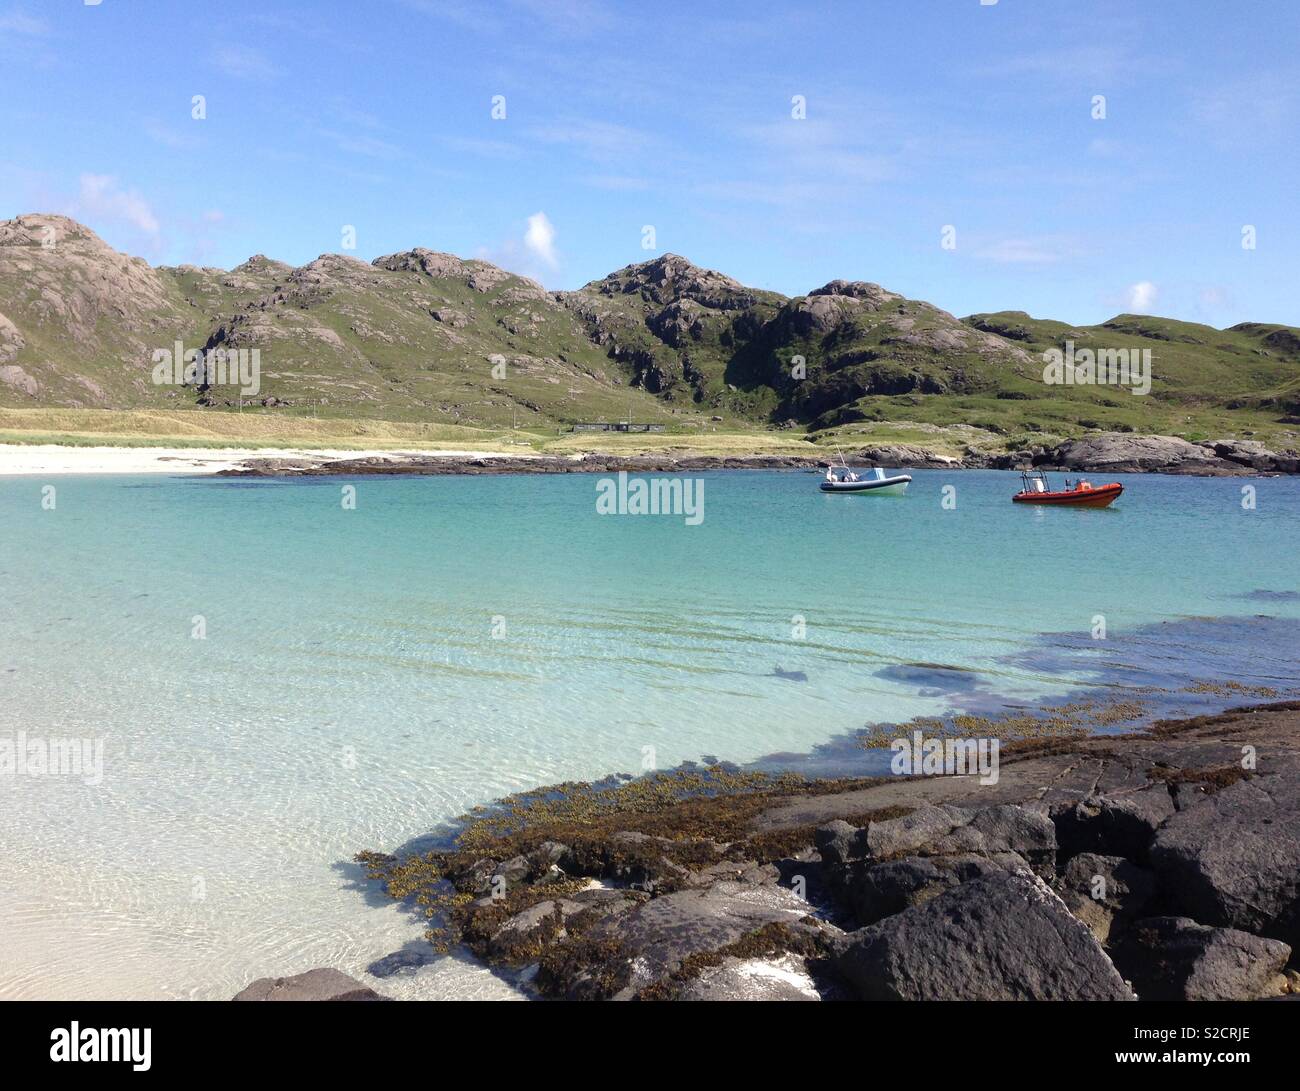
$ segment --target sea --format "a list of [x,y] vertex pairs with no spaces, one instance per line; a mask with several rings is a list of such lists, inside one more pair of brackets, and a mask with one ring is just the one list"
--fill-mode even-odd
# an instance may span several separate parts
[[418,845],[471,808],[534,787],[716,762],[814,775],[882,771],[886,756],[860,744],[870,728],[929,716],[1029,714],[1062,703],[1125,704],[1141,711],[1102,730],[1297,695],[1300,680],[1300,479],[1119,476],[1126,492],[1107,510],[1013,505],[1019,475],[999,471],[917,471],[906,497],[823,495],[813,472],[717,470],[649,489],[660,504],[600,503],[615,485],[593,474],[407,477],[23,476],[0,479],[0,999],[229,998],[254,979],[334,965],[393,997],[518,999],[520,990],[459,952],[433,957],[418,914],[388,899],[351,859],[358,850]]

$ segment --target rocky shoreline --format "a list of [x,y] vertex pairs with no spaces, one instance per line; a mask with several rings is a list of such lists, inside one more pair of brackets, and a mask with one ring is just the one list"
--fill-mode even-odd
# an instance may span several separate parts
[[[990,454],[970,447],[961,458],[944,456],[912,445],[871,446],[844,453],[854,465],[924,469],[1037,469],[1093,473],[1157,473],[1202,476],[1244,476],[1300,473],[1300,454],[1275,452],[1254,441],[1235,440],[1196,444],[1176,437],[1103,433],[1064,442],[1054,447],[1034,447],[1004,454]],[[219,476],[486,475],[533,473],[679,473],[740,469],[816,469],[831,465],[831,456],[761,455],[713,456],[694,455],[683,449],[656,455],[626,455],[591,453],[573,457],[504,455],[449,456],[433,454],[397,453],[325,460],[279,457],[246,459],[240,466],[219,470]]]
[[[1300,702],[1289,701],[1153,725],[1137,734],[1029,739],[1005,745],[996,784],[969,775],[818,780],[699,767],[603,787],[564,785],[516,797],[474,815],[450,850],[399,857],[362,853],[369,876],[430,921],[431,952],[461,945],[534,996],[571,999],[976,999],[1241,1000],[1300,997]],[[296,990],[297,979],[261,980],[240,995],[247,1000]],[[342,974],[332,991],[348,998],[375,998]]]

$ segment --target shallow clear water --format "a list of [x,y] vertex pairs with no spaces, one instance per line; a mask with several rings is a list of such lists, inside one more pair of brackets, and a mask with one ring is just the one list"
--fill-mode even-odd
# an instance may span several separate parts
[[[1125,497],[1104,511],[1028,508],[1009,503],[1019,477],[1001,472],[919,472],[907,498],[823,496],[809,473],[704,473],[704,522],[688,527],[681,517],[597,515],[594,476],[258,479],[98,477],[0,479],[0,737],[103,739],[103,782],[68,776],[0,776],[0,997],[228,997],[254,977],[332,964],[354,973],[420,934],[418,923],[359,886],[349,858],[359,847],[392,848],[499,794],[546,783],[711,757],[745,763],[779,753],[807,754],[870,723],[939,713],[965,701],[1026,702],[1156,680],[1230,677],[1275,688],[1299,685],[1300,481],[1125,477]],[[508,995],[511,990],[479,968],[447,960],[381,984],[392,995]],[[946,692],[897,668],[921,661],[977,671],[975,693]],[[1199,709],[1215,698],[1170,688],[1161,710]],[[357,487],[355,511],[340,505],[342,486]],[[1266,614],[1277,621],[1184,621]],[[57,487],[55,510],[41,508],[44,485]],[[1105,616],[1107,640],[1091,639],[1097,615]],[[1244,484],[1258,492],[1254,510],[1242,508]],[[955,508],[942,505],[943,485],[955,486]]]

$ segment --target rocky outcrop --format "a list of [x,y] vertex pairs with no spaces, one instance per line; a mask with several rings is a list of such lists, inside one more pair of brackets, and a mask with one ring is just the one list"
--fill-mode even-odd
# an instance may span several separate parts
[[1258,441],[1244,440],[1221,440],[1203,445],[1219,458],[1261,472],[1300,473],[1300,459],[1293,453],[1289,455],[1277,453]]
[[859,861],[880,862],[906,855],[945,856],[967,853],[982,855],[1014,853],[1042,867],[1050,868],[1056,849],[1055,827],[1047,815],[1015,806],[996,806],[973,811],[948,805],[936,806],[925,804],[903,817],[869,823],[860,830],[841,820],[818,829],[815,841],[824,861],[835,866]]
[[288,977],[257,979],[234,997],[234,1001],[376,1001],[388,999],[341,971],[331,968],[318,968]]
[[34,398],[40,393],[40,386],[34,377],[29,374],[20,366],[13,364],[0,365],[0,383]]
[[1027,872],[996,872],[974,879],[852,935],[833,962],[864,1000],[1129,1000],[1135,997],[1089,930],[1040,879]]
[[908,469],[959,469],[964,465],[961,459],[936,453],[914,445],[900,444],[887,444],[862,448],[852,456],[854,463],[871,467],[877,466],[885,468]]
[[1151,864],[1175,909],[1204,924],[1242,929],[1300,946],[1300,778],[1293,769],[1285,773],[1260,776],[1232,784],[1169,819],[1156,834],[1150,850]]
[[1245,1001],[1281,993],[1285,987],[1281,974],[1292,952],[1287,944],[1235,929],[1208,927],[1185,917],[1157,917],[1137,921],[1114,950],[1116,964],[1144,1000],[1204,1000]]
[[0,313],[0,365],[6,364],[17,356],[27,343],[12,321]]
[[[1252,999],[1298,988],[1287,931],[1294,923],[1300,776],[1300,701],[1154,727],[1134,735],[1070,739],[1005,755],[996,786],[958,776],[814,782],[694,768],[612,788],[562,785],[531,819],[507,800],[516,825],[506,832],[468,828],[474,847],[402,860],[368,853],[361,858],[400,895],[447,913],[449,935],[541,997],[577,999],[1127,999]],[[1269,754],[1269,773],[1258,776],[1235,765],[1244,744]]]
[[628,266],[586,286],[582,292],[595,292],[608,296],[635,295],[650,303],[667,306],[681,300],[690,300],[706,308],[722,310],[740,310],[752,307],[762,294],[719,272],[694,265],[679,255],[668,253],[649,261]]
[[[493,455],[487,456],[452,456],[392,454],[333,460],[294,461],[275,458],[248,457],[238,469],[222,471],[226,475],[240,476],[407,474],[412,475],[554,473],[680,473],[704,470],[747,469],[824,469],[834,461],[827,456],[776,455],[697,456],[683,452],[679,454],[628,456],[592,453],[576,457]],[[964,460],[934,453],[911,445],[880,445],[844,453],[853,465],[894,469],[947,469],[980,468],[1000,461],[971,456]],[[1241,473],[1254,472],[1238,467]]]
[[1241,466],[1218,458],[1212,450],[1176,437],[1139,435],[1120,433],[1100,433],[1066,441],[1056,448],[1051,457],[1051,463],[1066,470],[1115,473],[1156,471],[1168,473],[1225,474],[1240,472]]
[[[829,937],[839,931],[832,926],[809,918],[808,903],[778,884],[723,881],[704,889],[690,889],[651,898],[625,914],[608,916],[587,933],[588,942],[616,944],[628,952],[626,977],[610,999],[630,999],[659,984],[693,960],[711,960],[767,926],[781,926],[786,935],[803,936],[814,942],[820,934]],[[570,981],[553,981],[565,997],[582,997],[591,982],[591,973],[583,968]]]

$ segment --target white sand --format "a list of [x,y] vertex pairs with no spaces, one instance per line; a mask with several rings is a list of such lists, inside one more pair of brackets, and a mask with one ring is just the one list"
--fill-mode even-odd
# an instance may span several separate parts
[[[115,474],[167,473],[174,474],[208,474],[239,466],[250,459],[285,458],[322,462],[346,458],[394,456],[474,457],[500,455],[500,451],[458,450],[416,451],[392,449],[362,450],[333,450],[206,448],[97,447],[0,444],[0,475]],[[526,457],[533,452],[520,452],[516,457]]]

